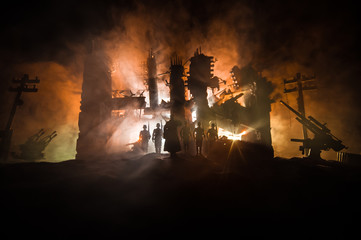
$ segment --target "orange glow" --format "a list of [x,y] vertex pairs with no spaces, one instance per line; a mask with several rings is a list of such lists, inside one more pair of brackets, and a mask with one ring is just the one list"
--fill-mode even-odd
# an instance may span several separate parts
[[[244,38],[240,37],[232,25],[222,19],[214,19],[210,24],[206,34],[195,31],[183,32],[182,35],[193,36],[186,42],[179,41],[169,30],[168,22],[163,19],[154,28],[154,24],[157,20],[147,8],[139,8],[136,12],[119,18],[119,26],[99,37],[104,41],[105,52],[109,55],[112,75],[112,89],[130,90],[134,93],[139,93],[146,89],[144,82],[144,70],[142,65],[146,60],[150,48],[154,48],[157,63],[159,100],[169,101],[169,88],[163,80],[169,80],[168,71],[171,57],[175,52],[185,61],[193,55],[195,49],[201,47],[204,54],[215,57],[214,70],[214,75],[225,81],[225,84],[221,83],[220,90],[224,88],[234,90],[231,86],[232,82],[230,71],[234,65],[242,67],[249,63],[252,59],[254,54],[254,46]],[[38,76],[41,81],[39,85],[39,93],[24,95],[25,104],[17,111],[14,122],[14,145],[18,145],[26,141],[26,138],[42,127],[57,131],[60,135],[46,148],[46,156],[49,161],[58,161],[71,159],[75,157],[75,148],[78,135],[78,119],[80,107],[83,66],[83,54],[80,50],[72,63],[71,61],[67,66],[52,62],[27,63],[16,67],[20,77],[27,72],[31,77]],[[289,113],[277,104],[272,104],[271,118],[273,146],[277,155],[295,156],[299,155],[298,149],[290,147],[289,139],[297,136],[297,131],[301,128],[290,126]],[[148,122],[148,119],[141,119],[129,118],[119,123],[108,142],[108,147],[110,152],[117,150],[126,151],[130,149],[126,144],[137,141],[143,124]],[[296,63],[288,63],[269,69],[263,69],[263,75],[277,85],[276,93],[283,93],[282,77],[291,76],[296,72],[309,72],[310,70]],[[235,133],[219,128],[219,136],[225,136],[229,139],[240,140],[247,132]],[[113,117],[118,118],[124,117],[124,110],[112,112]],[[239,10],[233,12],[228,17],[237,19]],[[146,98],[147,106],[149,106],[149,96],[147,90],[143,94]],[[251,23],[243,22],[241,28],[246,30]],[[311,107],[307,106],[307,112],[314,116]],[[157,39],[156,47],[148,38]],[[184,65],[186,73],[189,69],[189,61]],[[232,95],[227,95],[219,104],[229,99]],[[305,94],[305,102],[310,103],[309,96]],[[295,96],[289,95],[290,101],[295,101]],[[243,105],[243,97],[236,100]],[[156,123],[151,121],[151,129],[153,129]],[[192,114],[195,122],[196,110]],[[243,14],[251,14],[244,9]],[[71,46],[75,49],[82,49],[77,46]]]
[[245,131],[244,131],[240,133],[233,133],[224,129],[220,127],[218,127],[218,133],[219,137],[225,136],[226,137],[231,140],[242,140],[242,136],[248,133]]
[[81,69],[75,72],[74,69],[59,64],[54,62],[39,62],[35,63],[29,63],[18,65],[17,68],[18,73],[14,77],[21,76],[26,72],[31,77],[39,76],[40,82],[38,86],[39,90],[36,94],[28,94],[23,96],[24,101],[24,105],[17,110],[13,124],[14,133],[12,151],[16,152],[19,151],[18,146],[26,141],[28,137],[32,135],[37,131],[42,128],[49,131],[58,131],[58,136],[49,145],[45,150],[45,160],[55,162],[65,160],[74,159],[76,152],[76,141],[78,137],[78,118],[80,109],[82,74]]

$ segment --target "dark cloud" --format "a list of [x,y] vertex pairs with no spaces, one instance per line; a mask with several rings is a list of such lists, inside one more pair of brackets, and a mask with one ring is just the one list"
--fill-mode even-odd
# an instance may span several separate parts
[[[63,1],[52,1],[45,3],[26,2],[22,3],[15,2],[6,4],[0,19],[2,26],[1,50],[6,52],[9,59],[24,60],[62,60],[64,55],[72,55],[72,50],[67,47],[67,43],[82,42],[91,35],[99,35],[110,30],[119,23],[118,18],[133,11],[141,5],[156,18],[161,18],[168,15],[175,24],[168,29],[176,34],[189,29],[196,28],[205,35],[208,31],[209,24],[215,19],[222,19],[233,27],[238,30],[239,26],[232,26],[242,21],[242,13],[238,14],[239,18],[229,20],[229,15],[245,10],[240,6],[247,6],[252,12],[252,21],[255,27],[248,35],[250,41],[255,41],[259,44],[258,59],[283,59],[287,60],[297,58],[293,53],[293,49],[301,44],[303,39],[321,38],[321,51],[335,48],[342,49],[342,51],[332,52],[330,57],[343,59],[350,62],[359,58],[354,49],[358,45],[360,32],[359,23],[360,18],[354,5],[344,1],[338,4],[331,4],[327,1],[302,1],[298,2],[280,1],[181,1],[99,1],[95,2]],[[190,18],[185,19],[178,14],[183,10],[188,14]],[[270,64],[266,60],[264,64]]]

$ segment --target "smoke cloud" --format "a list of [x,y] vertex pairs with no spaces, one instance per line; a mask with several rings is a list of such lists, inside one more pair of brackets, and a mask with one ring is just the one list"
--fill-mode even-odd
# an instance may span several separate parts
[[[112,69],[113,89],[129,89],[134,92],[145,89],[142,63],[146,60],[150,48],[156,53],[159,74],[169,71],[170,58],[176,54],[185,61],[191,57],[196,49],[200,47],[205,54],[217,58],[213,74],[230,83],[230,70],[235,65],[242,67],[250,63],[277,87],[271,97],[279,96],[276,102],[272,104],[271,121],[273,144],[277,156],[289,157],[300,156],[297,143],[290,143],[289,138],[298,138],[302,136],[302,127],[286,109],[278,103],[280,98],[296,108],[296,93],[285,95],[283,91],[283,78],[293,78],[297,72],[307,75],[316,74],[318,90],[304,92],[306,113],[323,122],[349,147],[348,152],[361,153],[358,143],[361,139],[360,113],[358,104],[361,100],[357,89],[357,81],[360,74],[360,59],[355,48],[360,39],[355,36],[358,31],[356,14],[348,2],[336,7],[306,1],[301,4],[285,3],[280,4],[273,1],[264,1],[253,3],[246,1],[173,1],[168,3],[132,1],[128,2],[81,5],[65,2],[59,6],[44,6],[48,13],[41,11],[40,15],[27,22],[20,19],[14,21],[14,26],[9,23],[5,33],[18,40],[2,40],[2,50],[9,59],[1,61],[1,65],[8,70],[3,75],[7,78],[1,83],[5,105],[2,109],[2,119],[6,120],[7,113],[12,101],[12,95],[5,92],[11,77],[20,77],[24,73],[28,73],[31,77],[38,76],[41,80],[38,93],[24,94],[24,105],[18,109],[13,126],[14,130],[13,146],[23,143],[26,138],[42,128],[58,130],[58,137],[51,142],[46,151],[46,158],[50,161],[58,161],[74,158],[76,141],[78,132],[77,121],[79,111],[82,76],[82,61],[84,54],[84,47],[91,38],[99,38],[104,42],[106,51],[112,60]],[[168,75],[161,75],[159,82],[161,98],[169,98],[168,89],[162,80]],[[31,33],[30,28],[38,35],[39,42],[20,40]],[[324,154],[325,158],[336,159],[333,151]],[[51,15],[57,7],[62,11],[61,16]],[[41,23],[43,19],[49,19],[49,23]],[[120,132],[115,132],[113,137],[119,136]]]
[[[43,128],[46,132],[44,136],[50,134],[54,131],[57,131],[58,135],[49,145],[46,149],[45,154],[46,158],[51,161],[59,161],[74,158],[76,140],[78,127],[77,122],[80,103],[81,84],[82,78],[80,74],[76,74],[71,68],[67,68],[55,62],[38,62],[36,63],[25,63],[16,66],[13,71],[15,78],[21,78],[26,72],[32,80],[36,75],[40,80],[40,84],[38,84],[38,92],[34,93],[23,93],[22,98],[25,104],[18,107],[13,124],[14,131],[12,141],[12,151],[18,153],[19,151],[18,146],[26,141],[28,137],[32,136]],[[9,93],[8,98],[13,100],[16,93]]]

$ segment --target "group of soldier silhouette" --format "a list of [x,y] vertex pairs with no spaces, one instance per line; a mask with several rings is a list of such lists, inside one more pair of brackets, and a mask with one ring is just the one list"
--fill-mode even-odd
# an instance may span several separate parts
[[141,149],[145,152],[149,151],[148,150],[148,144],[151,137],[153,142],[154,142],[155,146],[156,153],[160,153],[161,151],[162,138],[163,132],[161,128],[159,123],[157,123],[156,127],[157,128],[153,130],[153,132],[152,136],[148,130],[146,125],[143,125],[143,130],[140,132],[139,137],[141,145]]
[[181,144],[183,145],[183,149],[186,154],[190,152],[191,143],[195,143],[196,151],[196,155],[202,155],[202,150],[203,142],[206,138],[207,140],[209,148],[211,150],[215,142],[218,138],[218,132],[215,124],[213,122],[210,127],[205,134],[205,132],[201,125],[201,122],[198,122],[196,127],[192,130],[191,126],[186,120],[183,125],[178,121],[172,118],[164,125],[164,130],[159,123],[156,124],[156,128],[154,129],[152,135],[146,125],[143,125],[143,130],[139,133],[141,151],[148,152],[148,146],[150,138],[154,143],[156,153],[160,154],[162,146],[162,139],[165,139],[164,147],[164,151],[168,151],[170,153],[171,157],[175,157],[177,152],[182,151]]

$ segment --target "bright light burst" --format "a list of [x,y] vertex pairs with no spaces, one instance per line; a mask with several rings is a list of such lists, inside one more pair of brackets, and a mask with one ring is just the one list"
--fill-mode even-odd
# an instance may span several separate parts
[[220,137],[224,136],[231,140],[242,140],[242,136],[246,134],[248,132],[244,131],[240,133],[233,133],[224,129],[220,127],[218,127],[218,134]]
[[192,112],[192,122],[195,122],[197,119],[197,108],[195,108]]

